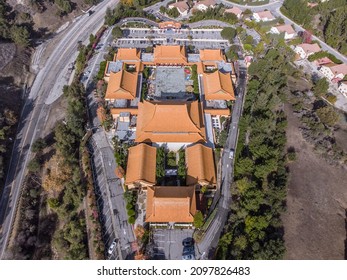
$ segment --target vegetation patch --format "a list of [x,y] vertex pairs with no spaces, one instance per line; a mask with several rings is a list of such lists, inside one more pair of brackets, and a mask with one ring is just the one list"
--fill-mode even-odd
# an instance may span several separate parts
[[284,93],[287,89],[287,76],[293,75],[295,70],[289,63],[294,56],[288,49],[277,46],[278,49],[269,50],[264,57],[251,65],[248,72],[251,76],[248,86],[243,115],[240,124],[240,133],[235,168],[235,181],[232,186],[232,201],[229,221],[220,240],[217,252],[217,259],[281,259],[285,251],[281,215],[285,209],[286,188],[287,180],[285,143],[286,139],[285,133],[286,119],[283,109]]

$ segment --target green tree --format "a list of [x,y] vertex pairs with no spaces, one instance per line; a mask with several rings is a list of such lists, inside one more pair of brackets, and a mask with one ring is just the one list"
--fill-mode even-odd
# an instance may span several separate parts
[[118,26],[115,26],[112,30],[112,35],[114,39],[117,39],[123,37],[123,33],[122,29]]
[[135,224],[136,219],[135,218],[134,216],[130,216],[128,219],[129,224]]
[[202,227],[204,223],[204,219],[202,214],[201,211],[197,211],[195,215],[194,216],[194,223],[193,221],[194,227],[199,228],[201,228]]
[[46,141],[42,138],[38,138],[33,144],[31,149],[33,153],[41,152],[45,147],[46,149],[47,145]]
[[34,172],[34,173],[39,171],[41,167],[40,161],[36,158],[32,159],[28,164],[28,169],[30,172]]
[[84,0],[85,3],[89,5],[95,5],[99,3],[101,1],[99,0]]
[[229,40],[230,44],[235,37],[237,33],[235,29],[231,27],[224,27],[222,31],[221,32],[221,36],[225,39]]
[[167,8],[166,10],[165,6],[160,6],[160,10],[159,8],[160,13],[165,14],[167,12]]
[[62,12],[67,14],[71,12],[72,12],[72,8],[71,3],[69,0],[54,0],[54,1],[57,6]]
[[326,78],[322,78],[318,80],[317,80],[314,85],[313,90],[317,96],[319,96],[326,95],[327,93],[329,88],[329,84]]
[[339,115],[336,112],[333,107],[329,106],[325,106],[316,110],[316,113],[322,123],[328,126],[334,126],[339,119]]
[[23,47],[27,47],[29,44],[29,40],[30,34],[26,27],[13,25],[11,28],[11,38],[14,42],[16,44]]
[[105,25],[111,26],[111,25],[115,24],[115,17],[111,8],[107,7],[105,15]]
[[168,10],[167,13],[170,17],[177,18],[180,14],[176,7],[173,8]]

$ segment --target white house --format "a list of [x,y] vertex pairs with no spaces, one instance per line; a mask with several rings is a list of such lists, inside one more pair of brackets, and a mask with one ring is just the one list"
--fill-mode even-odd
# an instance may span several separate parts
[[196,3],[193,8],[198,10],[201,11],[205,11],[209,8],[215,8],[216,4],[216,1],[214,0],[202,0],[204,1],[200,1],[196,2]]
[[300,55],[301,59],[305,59],[309,57],[311,55],[317,52],[321,51],[321,50],[320,46],[316,43],[312,44],[308,44],[304,43],[304,44],[297,45],[294,50],[296,53]]
[[330,63],[332,64],[327,64],[320,67],[319,70],[324,76],[330,80],[332,80],[335,82],[337,82],[344,79],[344,78],[347,74],[347,64],[338,64]]
[[338,90],[346,97],[347,97],[347,81],[341,81],[339,84]]
[[284,33],[284,39],[286,40],[293,39],[296,35],[296,33],[292,26],[288,24],[285,25],[275,26],[270,29],[270,33],[275,34],[279,34]]
[[242,10],[239,8],[235,6],[233,8],[227,9],[223,12],[226,13],[231,13],[236,15],[238,19],[240,19],[242,15]]
[[261,21],[266,22],[270,21],[275,20],[275,18],[270,11],[261,11],[263,12],[259,12],[253,13],[253,17],[256,22],[260,22]]
[[188,14],[189,8],[187,1],[178,1],[180,2],[173,3],[168,6],[169,9],[177,8],[177,9],[181,16],[186,16]]

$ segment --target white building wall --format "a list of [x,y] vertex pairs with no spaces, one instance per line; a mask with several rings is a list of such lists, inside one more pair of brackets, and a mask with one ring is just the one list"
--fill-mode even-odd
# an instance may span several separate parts
[[341,83],[339,87],[338,88],[341,94],[342,93],[346,98],[347,96],[347,84]]
[[332,80],[334,77],[334,75],[330,68],[325,66],[322,66],[319,70],[324,76],[330,80]]
[[286,40],[293,39],[295,37],[295,33],[291,34],[288,34],[286,31],[285,34],[284,39]]
[[299,54],[299,55],[301,59],[305,59],[306,58],[306,54],[304,50],[300,47],[296,46],[298,47],[295,47],[294,51],[298,54]]

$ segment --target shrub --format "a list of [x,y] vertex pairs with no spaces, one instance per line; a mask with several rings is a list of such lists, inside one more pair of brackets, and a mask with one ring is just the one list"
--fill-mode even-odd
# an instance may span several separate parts
[[194,216],[194,223],[193,221],[194,227],[199,228],[201,228],[203,226],[204,220],[203,216],[201,212],[202,211],[197,211],[197,212]]
[[289,161],[295,161],[296,159],[296,152],[294,147],[289,147],[287,151],[287,157]]
[[48,146],[47,145],[47,144],[45,140],[41,138],[38,138],[33,144],[31,150],[32,152],[36,153],[41,151]]
[[135,216],[136,213],[135,212],[133,209],[129,209],[127,212],[128,216],[130,217]]
[[332,104],[335,104],[336,100],[337,102],[337,97],[334,95],[328,95],[326,99]]
[[41,165],[38,159],[35,158],[31,160],[28,165],[28,169],[30,172],[34,172],[34,173],[39,171],[41,167]]
[[50,208],[55,209],[59,207],[60,205],[60,203],[58,199],[56,198],[49,198],[47,201],[48,204]]
[[136,219],[135,218],[134,216],[130,216],[128,219],[129,224],[134,224]]

